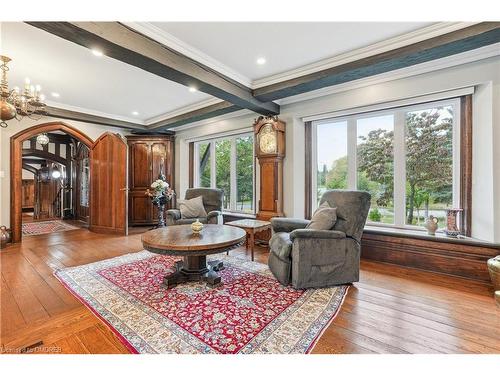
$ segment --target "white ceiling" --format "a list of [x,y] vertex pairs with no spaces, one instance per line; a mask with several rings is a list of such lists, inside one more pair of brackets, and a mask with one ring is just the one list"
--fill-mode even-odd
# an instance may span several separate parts
[[[95,112],[130,121],[142,121],[211,98],[209,95],[200,92],[190,93],[186,87],[105,56],[96,57],[86,48],[60,38],[21,22],[3,23],[1,30],[2,52],[13,59],[10,63],[9,82],[11,89],[15,86],[23,87],[25,77],[29,77],[33,83],[40,84],[49,101],[57,105],[78,107],[85,112]],[[52,91],[60,94],[59,98],[50,97]],[[131,115],[133,111],[139,112],[138,116]]]
[[[278,23],[248,22],[170,22],[168,23],[151,23],[157,28],[170,34],[253,81],[290,70],[328,58],[428,26],[431,23],[413,22],[284,22]],[[257,65],[256,60],[263,56],[267,62],[262,65]]]
[[[192,93],[185,87],[105,56],[96,57],[87,49],[20,22],[3,22],[1,26],[1,53],[11,57],[9,77],[10,87],[22,86],[25,77],[30,77],[33,83],[41,85],[50,105],[145,124],[164,114],[186,112],[214,99],[209,95],[198,92]],[[250,86],[258,80],[329,58],[428,26],[430,23],[357,22],[305,23],[239,23],[178,22],[174,23],[140,23],[145,29],[137,28],[140,32],[152,31],[156,40],[177,41],[173,44],[180,47],[178,51],[191,57],[198,56],[200,61],[232,77],[239,77]],[[265,65],[257,65],[256,60],[259,56],[266,59]],[[51,97],[51,92],[60,93],[59,99]],[[136,116],[132,115],[133,110],[140,113]]]

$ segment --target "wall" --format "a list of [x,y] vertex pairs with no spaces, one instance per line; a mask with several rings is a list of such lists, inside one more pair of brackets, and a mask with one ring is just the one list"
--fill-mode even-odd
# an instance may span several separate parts
[[[305,172],[304,153],[304,131],[303,118],[309,116],[361,107],[465,87],[474,86],[476,90],[473,101],[473,118],[474,122],[473,153],[472,236],[488,241],[500,242],[500,77],[500,57],[497,56],[474,62],[417,75],[375,83],[369,85],[327,95],[313,99],[282,105],[280,118],[287,122],[287,152],[284,164],[284,211],[287,216],[304,217],[304,176]],[[191,128],[176,132],[176,189],[181,196],[188,186],[188,141],[196,137],[210,136],[222,132],[250,127],[257,115],[245,113],[241,116]]]
[[95,140],[102,134],[107,131],[124,135],[130,133],[123,129],[70,120],[62,120],[50,117],[44,117],[36,122],[26,118],[19,122],[15,120],[9,121],[6,129],[0,129],[0,225],[10,226],[10,137],[23,130],[32,126],[53,121],[61,121],[81,131],[94,140]]

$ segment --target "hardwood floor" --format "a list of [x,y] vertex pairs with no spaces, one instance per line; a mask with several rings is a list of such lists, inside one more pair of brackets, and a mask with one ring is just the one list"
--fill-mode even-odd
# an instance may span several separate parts
[[[362,260],[360,281],[351,287],[339,314],[317,343],[313,353],[500,353],[500,309],[495,306],[491,286],[478,282]],[[0,329],[1,353],[16,353],[20,351],[50,353],[128,353],[126,349],[108,328],[63,287],[53,276],[54,269],[84,264],[141,250],[140,233],[142,229],[134,228],[128,237],[96,234],[83,229],[25,238],[23,242],[0,251],[1,281],[1,324]],[[267,249],[256,248],[255,261],[267,262]],[[231,252],[233,256],[250,259],[250,255],[243,247]]]

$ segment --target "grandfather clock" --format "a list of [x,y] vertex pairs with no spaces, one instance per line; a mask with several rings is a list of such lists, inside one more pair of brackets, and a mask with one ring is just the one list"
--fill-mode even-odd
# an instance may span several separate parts
[[254,123],[255,145],[255,154],[259,162],[260,170],[260,198],[258,206],[257,218],[261,220],[268,220],[273,217],[279,216],[283,216],[283,160],[285,156],[285,122],[279,120],[277,116],[269,117],[260,116]]

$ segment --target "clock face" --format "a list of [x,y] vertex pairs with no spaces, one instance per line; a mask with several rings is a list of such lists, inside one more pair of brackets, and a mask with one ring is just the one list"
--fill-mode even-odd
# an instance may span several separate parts
[[265,154],[276,153],[277,151],[277,144],[276,133],[273,129],[272,124],[265,124],[261,129],[259,135],[259,143],[260,151]]

